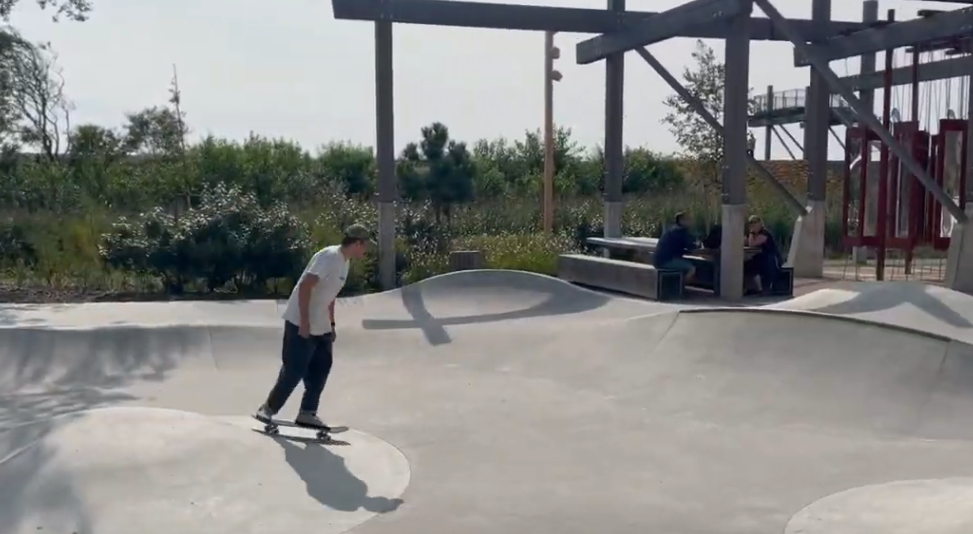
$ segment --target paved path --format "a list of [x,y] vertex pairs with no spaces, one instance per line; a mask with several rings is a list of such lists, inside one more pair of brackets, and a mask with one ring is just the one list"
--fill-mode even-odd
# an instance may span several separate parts
[[[280,305],[273,302],[0,306],[0,534],[61,533],[125,534],[313,532],[362,534],[663,532],[757,534],[969,533],[973,529],[973,398],[973,297],[916,284],[872,283],[813,291],[790,301],[753,308],[716,308],[705,299],[666,305],[603,295],[527,273],[482,271],[442,276],[393,292],[339,301],[336,364],[323,402],[325,419],[352,427],[338,447],[260,435],[249,415],[262,400],[279,367]],[[300,388],[283,414],[293,415]]]

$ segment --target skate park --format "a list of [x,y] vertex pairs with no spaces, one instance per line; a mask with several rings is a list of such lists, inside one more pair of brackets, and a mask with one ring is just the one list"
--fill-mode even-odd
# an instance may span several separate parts
[[[325,419],[352,429],[335,437],[348,445],[309,443],[310,430],[282,429],[290,438],[261,435],[250,415],[277,374],[280,344],[280,303],[272,301],[3,306],[0,348],[0,512],[3,532],[249,532],[314,528],[326,532],[423,532],[440,528],[461,532],[491,532],[499,528],[581,532],[600,527],[623,532],[655,531],[803,533],[905,531],[956,533],[972,525],[973,471],[965,460],[973,450],[973,297],[944,288],[908,282],[877,282],[822,289],[788,300],[727,308],[688,303],[664,304],[599,293],[533,273],[485,270],[450,273],[390,292],[339,300],[335,366],[322,403]],[[294,416],[294,396],[281,416]]]
[[[941,284],[885,280],[876,266],[876,282],[838,283],[822,279],[821,220],[827,120],[806,120],[809,174],[806,200],[782,190],[798,221],[788,262],[799,280],[814,280],[785,298],[742,299],[740,243],[727,236],[719,265],[727,281],[713,297],[656,301],[588,288],[530,272],[472,269],[337,302],[336,362],[321,404],[327,422],[351,427],[333,446],[313,443],[311,430],[283,429],[280,437],[261,435],[250,415],[263,400],[280,367],[282,301],[0,304],[0,534],[319,531],[327,533],[443,532],[652,532],[846,534],[913,532],[956,534],[973,528],[973,429],[973,307],[963,168],[947,193],[941,170],[917,163],[894,131],[876,141],[867,136],[884,122],[873,116],[857,125],[887,165],[895,151],[923,202],[936,201],[939,211],[907,215],[904,236],[877,223],[892,216],[869,192],[848,199],[862,216],[842,237],[866,256],[927,243],[950,255]],[[613,21],[634,25],[652,14],[624,13],[625,1],[609,0],[609,10],[545,8],[438,0],[333,1],[336,18],[376,22],[376,79],[391,74],[391,26],[398,23],[473,25],[539,31],[572,31],[618,37],[587,44],[589,60],[606,53],[606,147],[605,240],[621,237],[621,116],[621,47],[643,46],[672,35],[635,36]],[[788,29],[815,31],[813,53],[863,54],[855,29],[875,48],[906,46],[901,35],[968,23],[969,13],[902,22],[897,34],[868,24],[827,21],[827,1],[815,0],[813,20],[750,19],[749,2],[699,0],[663,14],[668,31],[687,26],[690,36],[727,39],[728,85],[746,83],[745,69],[738,68],[748,39],[788,41]],[[394,237],[390,83],[378,82],[379,248],[385,278]],[[726,114],[727,156],[724,226],[740,225],[745,213],[744,169],[761,163],[743,158],[746,116]],[[828,114],[830,98],[816,69],[803,107],[808,118]],[[848,162],[848,177],[870,192],[873,177],[890,171]],[[938,217],[950,219],[950,235],[932,232]],[[280,415],[294,417],[300,388]],[[635,51],[655,70],[652,56],[641,48]],[[731,24],[749,25],[736,34],[731,45]]]

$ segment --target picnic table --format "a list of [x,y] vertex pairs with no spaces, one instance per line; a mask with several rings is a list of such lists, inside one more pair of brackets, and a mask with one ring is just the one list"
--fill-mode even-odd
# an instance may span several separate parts
[[[639,237],[631,237],[627,236],[616,238],[592,237],[585,240],[588,244],[606,249],[609,253],[609,257],[613,259],[650,263],[658,245],[659,238]],[[712,262],[719,257],[719,249],[713,249],[699,248],[687,254],[687,259]],[[749,260],[760,251],[760,247],[744,247],[745,260]]]
[[[651,263],[660,239],[655,238],[626,236],[617,238],[593,237],[589,238],[585,241],[590,245],[605,249],[608,253],[608,257],[612,259],[642,263]],[[693,264],[696,270],[695,279],[690,286],[719,292],[720,256],[719,249],[698,248],[682,256]],[[744,261],[749,260],[760,251],[760,247],[753,247],[745,246],[744,251]]]

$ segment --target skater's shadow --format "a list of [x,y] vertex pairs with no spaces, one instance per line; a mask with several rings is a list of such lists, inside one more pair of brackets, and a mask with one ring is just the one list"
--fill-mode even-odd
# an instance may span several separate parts
[[331,452],[324,446],[312,442],[298,443],[276,435],[275,440],[284,449],[286,461],[305,483],[308,495],[327,507],[338,511],[353,512],[360,509],[379,514],[394,511],[403,503],[402,499],[368,495],[368,487],[366,483],[354,475],[347,467],[343,458]]

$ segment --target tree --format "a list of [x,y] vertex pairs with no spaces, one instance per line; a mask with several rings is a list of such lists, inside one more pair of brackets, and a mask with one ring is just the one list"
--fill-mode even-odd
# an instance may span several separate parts
[[334,142],[322,147],[318,160],[328,176],[342,183],[347,195],[362,198],[369,198],[374,192],[376,164],[371,148],[342,142]]
[[[724,152],[723,138],[698,114],[690,103],[684,100],[676,93],[664,99],[664,103],[670,110],[661,122],[668,125],[677,142],[698,167],[700,175],[710,178],[700,185],[706,187],[719,184]],[[698,98],[706,109],[722,124],[724,115],[725,64],[718,59],[713,49],[706,45],[702,40],[698,40],[692,55],[695,65],[684,69],[683,76],[684,84],[689,93]],[[752,133],[748,133],[748,145],[752,146],[754,139]],[[750,111],[754,108],[755,102],[751,98]]]
[[444,214],[449,221],[452,205],[472,201],[474,194],[473,178],[476,173],[476,167],[465,143],[450,139],[448,129],[444,124],[436,122],[429,126],[422,128],[422,139],[419,144],[410,143],[404,148],[398,167],[399,184],[403,197],[412,200],[431,200],[437,223]]
[[35,44],[28,42],[13,30],[5,30],[3,40],[4,45],[0,50],[0,137],[0,141],[7,145],[19,144],[33,147],[49,161],[56,162],[67,149],[68,135],[70,129],[70,114],[72,107],[64,91],[65,83],[60,69],[56,64],[57,56],[48,44]]
[[[51,9],[54,11],[53,19],[56,23],[62,17],[75,21],[83,21],[87,20],[88,14],[92,9],[92,4],[90,0],[36,0],[37,4],[44,10]],[[0,18],[7,23],[14,7],[18,4],[19,0],[0,0]]]

